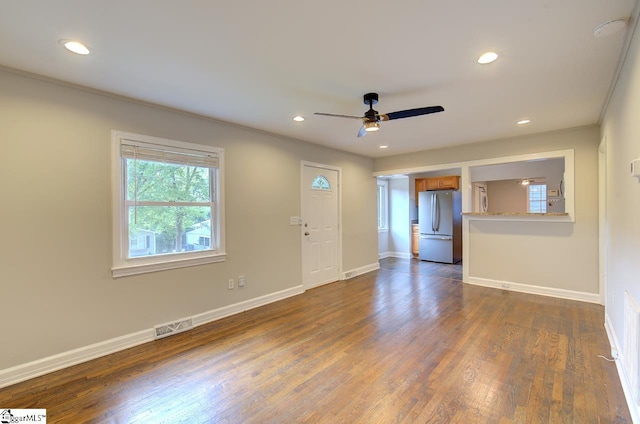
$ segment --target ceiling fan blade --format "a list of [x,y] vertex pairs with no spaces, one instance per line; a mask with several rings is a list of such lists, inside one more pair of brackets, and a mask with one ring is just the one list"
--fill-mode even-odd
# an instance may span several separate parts
[[418,108],[406,110],[394,112],[379,115],[380,119],[383,121],[398,119],[417,116],[423,115],[445,111],[442,106],[431,106],[429,107]]
[[367,133],[367,131],[365,129],[364,124],[360,129],[357,136],[358,138],[361,137],[365,136]]
[[339,117],[344,118],[357,119],[361,120],[365,118],[364,117],[360,117],[347,115],[336,114],[324,113],[317,113],[317,112],[313,114],[316,115],[333,117]]

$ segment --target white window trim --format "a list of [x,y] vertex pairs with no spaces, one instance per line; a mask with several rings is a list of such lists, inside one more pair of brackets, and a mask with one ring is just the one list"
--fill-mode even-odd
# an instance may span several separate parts
[[[112,135],[112,219],[112,253],[113,257],[112,274],[114,278],[218,262],[226,261],[225,237],[224,190],[224,149],[220,148],[149,136],[113,130]],[[158,255],[148,258],[126,258],[126,244],[130,241],[125,233],[126,221],[124,217],[125,209],[125,198],[126,194],[122,180],[123,174],[123,162],[121,158],[120,147],[125,140],[130,140],[170,147],[214,153],[219,156],[218,174],[216,180],[218,185],[215,191],[217,196],[214,200],[217,206],[216,233],[219,239],[216,241],[217,251],[209,251],[184,252],[174,255]]]
[[[379,225],[378,230],[380,232],[389,232],[389,191],[388,180],[384,179],[378,179],[377,184],[378,187],[383,186],[385,193],[385,199],[386,203],[384,207],[385,208],[384,213],[384,224],[381,228]],[[377,199],[377,204],[379,205],[379,199]],[[379,194],[379,188],[376,193]],[[377,208],[378,213],[379,211],[379,206]]]

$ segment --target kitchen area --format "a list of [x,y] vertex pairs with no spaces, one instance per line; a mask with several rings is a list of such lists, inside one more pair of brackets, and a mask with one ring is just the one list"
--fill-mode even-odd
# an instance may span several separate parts
[[410,175],[396,175],[385,180],[385,185],[388,189],[388,227],[379,231],[379,257],[416,258],[421,260],[452,264],[461,262],[462,256],[462,237],[461,228],[462,212],[459,169],[449,169]]
[[462,211],[461,194],[459,190],[459,175],[447,175],[432,177],[421,177],[415,179],[415,199],[417,206],[417,213],[418,219],[412,222],[412,255],[422,260],[452,264],[462,261]]
[[455,168],[405,175],[396,175],[385,178],[388,189],[388,227],[379,230],[379,257],[415,258],[421,260],[455,265],[462,261],[462,214],[485,215],[566,215],[564,177],[565,167],[563,158],[549,158],[544,160],[524,161],[470,167],[468,191],[470,202],[464,211],[462,205],[461,168]]

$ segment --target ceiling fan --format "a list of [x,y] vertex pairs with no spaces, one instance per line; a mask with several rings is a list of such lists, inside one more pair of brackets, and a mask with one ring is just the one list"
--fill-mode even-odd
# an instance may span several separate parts
[[379,114],[372,106],[378,102],[378,93],[368,93],[364,95],[364,104],[369,106],[369,110],[362,117],[347,115],[324,113],[313,113],[316,115],[346,118],[362,120],[363,125],[358,133],[358,137],[366,136],[367,132],[380,130],[379,122],[430,114],[444,111],[443,106],[434,106],[411,109],[383,114]]

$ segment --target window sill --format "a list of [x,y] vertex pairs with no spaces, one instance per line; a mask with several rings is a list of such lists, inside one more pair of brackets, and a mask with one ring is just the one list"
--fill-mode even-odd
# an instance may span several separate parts
[[161,271],[194,266],[212,263],[223,262],[226,260],[226,253],[220,252],[202,256],[182,258],[152,262],[147,261],[143,262],[134,262],[112,267],[112,274],[113,278],[117,278],[141,274]]

